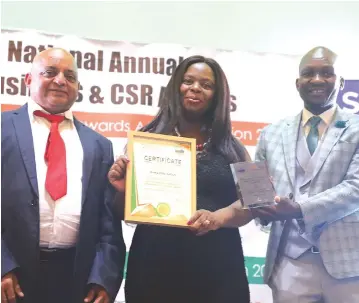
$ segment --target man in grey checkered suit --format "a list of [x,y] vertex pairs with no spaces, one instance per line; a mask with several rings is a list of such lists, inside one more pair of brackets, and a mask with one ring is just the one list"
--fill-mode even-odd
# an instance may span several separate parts
[[299,77],[296,82],[298,91],[304,102],[304,109],[297,116],[284,119],[277,123],[267,126],[261,133],[256,153],[256,160],[266,160],[270,174],[277,194],[276,205],[253,211],[254,215],[263,221],[272,224],[267,253],[265,281],[272,289],[274,303],[312,303],[316,302],[335,303],[352,303],[359,302],[359,116],[344,112],[335,105],[338,91],[345,82],[336,73],[337,56],[327,48],[317,47],[310,51],[302,58],[299,68]]

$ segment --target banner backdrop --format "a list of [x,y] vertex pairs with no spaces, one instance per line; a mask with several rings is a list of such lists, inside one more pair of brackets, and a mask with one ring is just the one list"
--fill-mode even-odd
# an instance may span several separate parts
[[[178,64],[190,55],[200,54],[216,59],[225,71],[229,82],[231,93],[231,103],[232,131],[246,146],[253,157],[256,143],[261,129],[269,123],[274,122],[286,116],[298,113],[303,106],[295,87],[295,80],[298,73],[299,57],[274,54],[206,49],[188,47],[181,45],[156,43],[146,44],[85,39],[67,35],[56,35],[23,30],[2,30],[0,69],[1,81],[1,111],[10,110],[26,103],[29,93],[24,83],[25,74],[30,70],[32,60],[37,53],[49,47],[61,47],[71,51],[78,65],[81,86],[78,99],[73,108],[76,117],[90,127],[113,141],[115,155],[122,154],[127,131],[137,129],[150,121],[157,111],[159,97]],[[240,229],[246,258],[246,267],[251,289],[252,303],[272,303],[270,289],[263,284],[264,260],[268,238],[267,231],[252,223]],[[349,80],[338,96],[338,105],[350,112],[359,113],[359,80]],[[123,224],[125,241],[128,250],[130,245],[135,226]],[[353,79],[359,79],[359,68],[349,64],[345,69]],[[124,302],[123,285],[117,297],[117,302]]]

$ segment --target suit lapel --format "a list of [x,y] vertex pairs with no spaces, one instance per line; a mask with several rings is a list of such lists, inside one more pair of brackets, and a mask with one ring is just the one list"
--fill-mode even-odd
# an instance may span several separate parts
[[[345,113],[337,109],[335,116],[332,122],[328,128],[327,133],[323,138],[316,164],[313,174],[312,178],[314,178],[318,173],[325,161],[329,155],[333,147],[337,142],[343,133],[349,126],[350,122],[348,118]],[[338,121],[345,121],[346,123],[344,128],[339,128],[334,125]]]
[[13,121],[14,126],[18,144],[20,149],[21,155],[33,190],[38,198],[38,187],[36,167],[34,149],[32,131],[29,118],[28,112],[28,108],[27,104],[21,107],[21,108],[14,112]]
[[74,119],[74,123],[76,128],[82,145],[83,151],[83,164],[82,187],[82,205],[86,199],[86,195],[89,184],[91,174],[95,157],[96,145],[93,135],[86,127],[75,118]]
[[282,140],[284,153],[286,164],[288,174],[293,187],[294,187],[296,160],[296,149],[298,136],[298,132],[299,126],[301,119],[301,113],[296,116],[291,120],[288,121],[282,134]]

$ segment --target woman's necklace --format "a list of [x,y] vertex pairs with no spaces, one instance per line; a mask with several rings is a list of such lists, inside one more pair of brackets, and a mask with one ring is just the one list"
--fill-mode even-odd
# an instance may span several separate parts
[[[212,132],[210,128],[208,132],[209,133],[207,141],[202,144],[196,144],[196,149],[197,153],[200,153],[204,151],[209,145],[211,141],[211,132]],[[175,127],[175,132],[178,137],[181,137],[181,135],[177,127]]]

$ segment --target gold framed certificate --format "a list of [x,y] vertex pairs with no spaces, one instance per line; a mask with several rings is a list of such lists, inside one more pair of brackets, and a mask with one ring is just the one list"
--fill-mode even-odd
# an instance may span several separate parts
[[142,132],[130,131],[128,134],[128,154],[129,162],[127,167],[126,180],[125,215],[125,222],[160,225],[183,227],[188,227],[187,222],[196,210],[196,140],[188,138],[156,134]]

